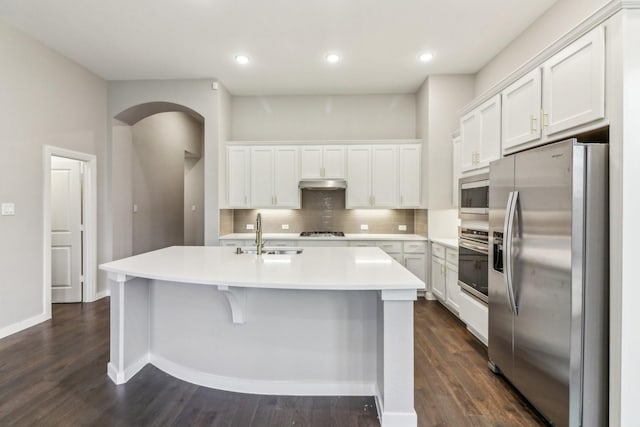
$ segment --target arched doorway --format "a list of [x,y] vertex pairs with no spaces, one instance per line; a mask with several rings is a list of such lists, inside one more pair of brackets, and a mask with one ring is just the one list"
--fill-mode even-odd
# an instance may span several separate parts
[[165,102],[152,102],[137,105],[123,111],[113,117],[112,126],[112,170],[113,254],[116,259],[173,245],[204,245],[204,116],[183,105]]

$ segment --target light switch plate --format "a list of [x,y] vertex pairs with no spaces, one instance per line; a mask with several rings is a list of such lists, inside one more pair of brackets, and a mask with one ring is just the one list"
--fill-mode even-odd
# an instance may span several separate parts
[[10,216],[15,215],[15,204],[13,203],[2,203],[1,208],[1,215],[4,216]]
[[191,211],[194,212],[196,211],[196,205],[192,205],[191,207]]
[[360,230],[368,230],[368,224],[361,224],[360,226]]
[[285,230],[289,230],[289,224],[282,224],[282,229]]
[[246,230],[254,230],[254,224],[250,223],[248,224],[246,224]]
[[136,213],[138,212],[138,206],[137,204],[133,204],[133,212]]
[[401,231],[407,231],[407,226],[405,225],[398,225],[398,230]]

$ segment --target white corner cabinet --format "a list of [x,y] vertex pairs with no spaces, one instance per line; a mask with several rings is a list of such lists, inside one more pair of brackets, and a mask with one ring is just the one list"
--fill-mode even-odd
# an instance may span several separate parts
[[501,96],[498,94],[493,97],[462,117],[460,121],[461,149],[461,168],[462,172],[469,172],[488,167],[490,162],[499,158],[501,154]]
[[513,83],[502,91],[502,150],[504,154],[546,143],[559,133],[591,123],[605,118],[605,65],[604,28],[597,27],[577,40]]
[[421,144],[401,144],[399,145],[359,145],[349,146],[347,150],[347,193],[346,208],[416,208],[421,206]]
[[311,145],[309,146],[300,146],[300,161],[301,179],[313,179],[328,178],[345,179],[345,147],[342,145]]
[[459,130],[456,130],[452,135],[452,185],[451,204],[453,208],[459,208],[459,180],[461,176],[461,170],[460,165],[461,153],[462,139]]
[[229,208],[250,208],[250,203],[251,180],[250,167],[251,151],[250,147],[242,146],[240,147],[228,147],[227,152],[227,203]]
[[458,283],[458,254],[457,250],[435,243],[431,243],[431,290],[434,296],[446,307],[455,314],[459,315],[459,309],[461,289]]

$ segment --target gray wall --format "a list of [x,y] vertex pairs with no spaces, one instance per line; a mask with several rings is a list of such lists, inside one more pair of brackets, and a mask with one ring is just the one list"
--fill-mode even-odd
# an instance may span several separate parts
[[480,95],[505,78],[523,64],[566,33],[594,12],[609,2],[609,0],[559,0],[547,11],[490,61],[476,74],[475,91],[476,96]]
[[[0,116],[4,119],[0,128],[0,202],[13,202],[16,206],[16,216],[0,216],[0,235],[4,244],[0,249],[0,335],[31,321],[44,320],[45,312],[43,305],[45,288],[43,277],[43,145],[49,145],[97,155],[98,231],[98,263],[110,257],[104,244],[107,233],[106,209],[107,180],[105,120],[107,97],[107,86],[104,80],[19,32],[0,22],[0,51],[2,55],[0,70]],[[97,287],[105,287],[102,280]]]
[[231,97],[231,125],[230,140],[254,140],[373,139],[415,139],[415,106],[416,102],[414,94],[388,95],[303,96],[275,96]]
[[[189,157],[185,155],[184,162],[184,245],[193,246],[199,246],[204,245],[204,158],[199,158]],[[195,211],[191,208],[195,206]]]
[[112,215],[112,235],[121,237],[113,241],[113,259],[120,259],[133,255],[133,218],[132,214],[133,196],[132,176],[133,168],[132,160],[133,156],[133,138],[132,127],[127,124],[113,119],[112,138],[112,155],[113,163],[118,165],[118,169],[111,176],[112,188],[117,189],[117,197],[113,198]]
[[137,212],[133,214],[133,255],[173,245],[183,245],[185,241],[185,229],[189,231],[190,239],[194,239],[198,229],[202,232],[189,208],[189,215],[185,217],[185,202],[190,199],[198,211],[198,206],[202,211],[203,189],[202,184],[198,185],[196,181],[202,182],[202,167],[197,167],[199,158],[188,158],[189,164],[185,166],[185,151],[190,150],[191,156],[201,151],[202,139],[202,124],[184,112],[168,112],[153,115],[141,120],[133,126],[133,150],[132,154],[133,178],[133,203],[138,206]]

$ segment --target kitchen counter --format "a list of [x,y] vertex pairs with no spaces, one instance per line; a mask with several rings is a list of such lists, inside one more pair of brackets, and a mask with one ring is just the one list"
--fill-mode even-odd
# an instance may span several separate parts
[[[297,233],[263,233],[264,240],[294,240],[298,241],[309,240],[342,240],[346,241],[353,240],[383,240],[406,241],[428,241],[427,237],[422,236],[415,234],[386,234],[352,233],[347,234],[343,237],[302,237]],[[255,232],[249,232],[247,233],[234,233],[221,236],[220,240],[255,240]]]
[[429,238],[429,240],[433,243],[439,244],[446,247],[453,249],[458,249],[458,239],[454,238],[437,238],[433,237],[435,238]]
[[237,254],[229,247],[171,247],[100,265],[108,273],[111,286],[111,350],[107,373],[116,384],[125,383],[149,363],[177,378],[199,385],[236,392],[279,395],[374,395],[382,426],[417,426],[413,394],[413,302],[425,284],[377,247],[305,248],[300,255],[273,255]]

